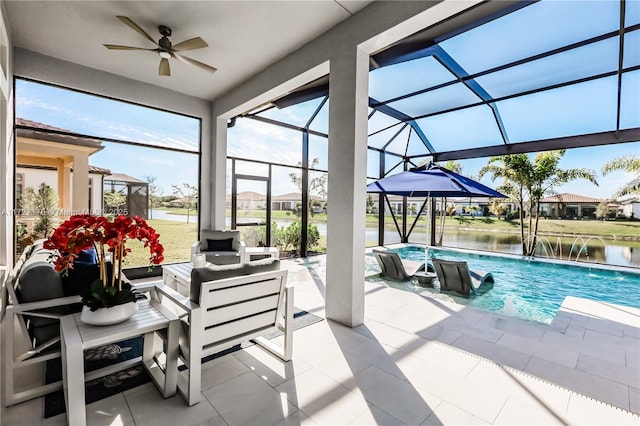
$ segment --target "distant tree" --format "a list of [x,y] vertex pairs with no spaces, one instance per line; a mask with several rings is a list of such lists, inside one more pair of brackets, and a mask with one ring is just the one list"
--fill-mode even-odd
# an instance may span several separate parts
[[602,200],[598,205],[595,213],[597,218],[602,220],[606,219],[609,215],[609,208],[608,204],[611,202],[608,200]]
[[190,214],[191,210],[195,207],[198,196],[198,188],[195,186],[188,183],[183,183],[180,185],[172,185],[173,194],[181,198],[185,199],[185,204],[187,211],[187,223],[191,222],[190,221]]
[[152,210],[158,205],[159,199],[162,194],[162,190],[159,185],[155,184],[157,177],[153,176],[146,176],[146,180],[148,183],[148,191],[149,213],[149,219],[152,219]]
[[469,206],[466,208],[468,213],[469,213],[473,216],[471,217],[475,217],[475,213],[480,211],[481,210],[479,206],[472,205],[474,206]]
[[606,175],[614,171],[625,171],[633,176],[631,181],[626,184],[615,193],[613,197],[619,197],[632,194],[640,194],[640,155],[629,155],[627,156],[618,157],[606,162],[602,170],[603,175]]
[[36,216],[36,220],[33,228],[31,232],[34,238],[47,238],[57,222],[58,199],[54,190],[45,183],[41,183],[37,191],[31,187],[26,188],[23,194],[22,204],[28,216]]
[[366,211],[369,215],[369,213],[373,213],[375,204],[370,193],[367,196],[367,204]]
[[454,160],[449,160],[442,166],[445,167],[445,168],[458,174],[462,174],[463,168],[463,167],[458,161]]
[[502,216],[506,215],[505,214],[508,210],[508,205],[500,200],[496,199],[492,200],[489,206],[489,211],[493,214],[498,217],[498,219]]
[[[126,195],[123,194],[117,191],[112,191],[110,192],[106,192],[103,197],[105,206],[107,209],[112,211],[120,209],[124,206],[126,206],[127,199]],[[109,214],[109,212],[106,213]]]
[[[310,177],[308,184],[309,196],[322,200],[326,200],[327,196],[327,173],[316,173],[314,177]],[[302,192],[302,177],[300,173],[291,172],[289,176],[293,184]],[[311,162],[310,168],[315,168],[320,164],[320,159],[316,157]],[[306,208],[311,209],[311,202]],[[302,166],[302,163],[298,161],[298,166]]]

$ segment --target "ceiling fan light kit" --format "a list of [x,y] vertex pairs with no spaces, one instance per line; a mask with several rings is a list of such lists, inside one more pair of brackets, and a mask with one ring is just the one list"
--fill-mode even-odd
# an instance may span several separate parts
[[121,21],[157,46],[157,48],[143,48],[139,47],[104,44],[107,49],[114,50],[143,50],[156,52],[160,56],[159,73],[160,76],[170,76],[170,68],[169,59],[173,58],[190,65],[192,65],[209,72],[214,73],[217,69],[211,66],[180,54],[179,52],[207,47],[209,46],[202,38],[198,37],[186,40],[173,46],[169,38],[172,33],[171,28],[162,24],[157,28],[162,36],[157,42],[143,29],[128,17],[122,16],[117,16]]

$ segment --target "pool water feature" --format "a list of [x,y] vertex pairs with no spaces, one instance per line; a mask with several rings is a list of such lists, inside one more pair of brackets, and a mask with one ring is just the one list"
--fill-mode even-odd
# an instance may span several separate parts
[[[435,257],[447,260],[462,260],[467,262],[471,270],[479,270],[492,273],[495,280],[494,288],[481,296],[466,298],[453,293],[438,294],[457,303],[541,323],[550,324],[566,296],[572,296],[632,307],[640,308],[640,269],[636,272],[630,268],[614,268],[589,264],[584,266],[570,262],[532,259],[509,255],[494,255],[454,249],[428,248],[428,259]],[[425,262],[425,247],[407,246],[397,249],[389,249],[398,252],[401,258]],[[408,283],[388,283],[393,287],[420,292],[437,293],[438,290],[417,288]]]

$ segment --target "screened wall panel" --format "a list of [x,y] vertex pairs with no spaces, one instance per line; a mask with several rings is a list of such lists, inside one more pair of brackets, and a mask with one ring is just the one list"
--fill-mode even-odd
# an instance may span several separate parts
[[622,89],[621,108],[620,125],[623,129],[640,127],[640,71],[635,71],[630,73],[625,73],[622,78]]
[[330,101],[327,98],[327,100],[311,123],[309,127],[310,129],[327,134],[329,133],[328,125],[329,109],[329,105]]
[[[442,42],[440,44],[468,73],[472,74],[590,38],[619,29],[619,3],[614,1],[588,1],[582,2],[560,1],[541,1],[531,5]],[[597,19],[579,19],[578,16],[597,17]],[[508,36],[508,42],[504,41]]]
[[309,135],[309,166],[317,169],[328,170],[328,139],[314,135]]
[[300,132],[279,126],[275,126],[271,124],[249,119],[240,119],[236,121],[236,125],[228,130],[227,156],[256,160],[291,165],[297,165],[300,161],[302,142]]
[[[437,85],[455,80],[455,76],[440,64],[434,57],[430,56],[397,64],[391,67],[385,67],[374,70],[370,73],[369,88],[371,97],[379,101],[386,101],[393,98]],[[389,84],[389,80],[393,80],[393,84]]]
[[478,106],[417,120],[418,125],[422,128],[432,144],[437,151],[450,151],[454,150],[501,144],[502,140],[499,130],[496,125],[494,117],[489,106]]
[[[626,33],[624,37],[624,45],[623,68],[625,68],[640,65],[640,29],[632,32]],[[640,2],[636,2],[634,3],[640,4]]]
[[475,80],[493,97],[497,98],[562,83],[617,70],[618,66],[618,51],[619,37],[614,37],[606,40],[554,55],[479,77]]
[[[378,132],[370,135],[368,139],[368,146],[379,148],[384,148],[391,141],[400,133],[408,127],[406,124],[398,122],[398,124],[385,130],[378,131]],[[397,153],[401,154],[405,151],[403,150]]]
[[402,100],[391,103],[388,105],[413,117],[444,111],[449,109],[472,104],[482,100],[465,85],[461,83],[457,83],[452,85],[407,98]]
[[379,112],[375,112],[368,120],[368,134],[370,135],[384,129],[394,126],[400,125],[402,123],[400,121],[383,113]]
[[279,108],[275,107],[261,113],[260,116],[276,120],[280,122],[286,123],[301,127],[305,126],[308,121],[321,102],[323,98],[317,98],[298,104],[293,108]]
[[616,126],[617,82],[617,77],[610,77],[536,93],[530,95],[506,100],[497,103],[511,142],[518,142],[574,135],[578,133],[591,133],[614,130]]

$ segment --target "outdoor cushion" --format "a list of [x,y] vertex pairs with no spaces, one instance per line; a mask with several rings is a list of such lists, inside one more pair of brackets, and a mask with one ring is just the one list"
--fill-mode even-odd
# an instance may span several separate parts
[[236,230],[209,230],[203,229],[200,233],[200,251],[203,252],[208,251],[208,240],[223,240],[227,239],[232,238],[232,246],[230,250],[236,251],[240,251],[240,231]]
[[201,284],[208,281],[212,281],[239,276],[263,272],[279,270],[280,264],[279,259],[270,258],[241,264],[225,265],[208,265],[203,267],[195,268],[191,271],[190,299],[195,303],[199,302]]
[[[64,291],[60,274],[54,269],[54,265],[49,261],[52,251],[36,247],[24,262],[18,276],[16,294],[21,303],[34,302],[64,297]],[[59,324],[56,319],[24,315],[28,320],[29,333],[38,345],[56,336],[59,331]],[[66,305],[45,310],[47,312],[55,314],[66,314],[70,312]]]
[[226,239],[207,239],[207,251],[233,251],[233,238],[228,238]]

